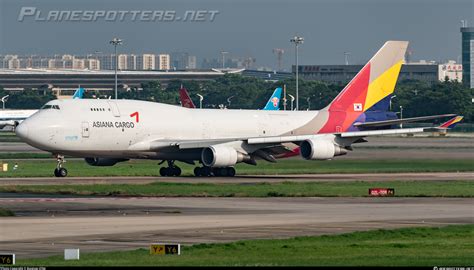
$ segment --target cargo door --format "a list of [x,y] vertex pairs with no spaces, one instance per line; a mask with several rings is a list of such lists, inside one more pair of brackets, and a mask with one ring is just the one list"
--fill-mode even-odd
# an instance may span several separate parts
[[120,117],[120,113],[119,109],[117,105],[114,101],[108,101],[109,107],[110,105],[110,110],[115,117]]

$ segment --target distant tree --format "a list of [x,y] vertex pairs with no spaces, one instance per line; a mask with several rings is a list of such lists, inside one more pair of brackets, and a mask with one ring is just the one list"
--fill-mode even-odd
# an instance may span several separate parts
[[24,89],[26,90],[14,92],[10,92],[10,96],[8,102],[8,108],[19,109],[38,109],[46,103],[51,100],[56,99],[56,96],[50,91],[41,91],[29,89]]
[[399,105],[403,106],[403,117],[410,117],[451,113],[461,114],[465,117],[464,122],[474,122],[474,113],[471,100],[472,94],[472,90],[456,81],[445,81],[431,84],[419,81],[405,81],[400,83],[396,92],[397,98],[394,99],[394,110],[399,110]]

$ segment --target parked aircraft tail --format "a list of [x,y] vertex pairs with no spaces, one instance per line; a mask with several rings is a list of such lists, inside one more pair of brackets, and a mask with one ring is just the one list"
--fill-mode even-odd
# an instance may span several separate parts
[[279,87],[275,89],[272,95],[267,102],[263,110],[279,110],[281,97],[282,89],[283,88]]
[[72,98],[75,99],[82,99],[85,91],[85,89],[81,87],[80,87],[77,89],[76,90]]
[[182,85],[181,88],[179,90],[179,96],[181,103],[182,106],[188,108],[196,108],[186,89]]

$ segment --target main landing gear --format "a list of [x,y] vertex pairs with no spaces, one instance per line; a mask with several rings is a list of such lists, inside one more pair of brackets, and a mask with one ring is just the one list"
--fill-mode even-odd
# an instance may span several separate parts
[[205,166],[203,167],[196,167],[194,170],[194,175],[199,177],[200,176],[205,176],[209,177],[210,176],[227,177],[231,177],[235,176],[236,173],[235,168],[231,167],[213,168]]
[[168,166],[169,167],[161,167],[159,172],[161,176],[180,176],[181,174],[181,169],[175,165],[174,164],[174,160],[167,160]]
[[66,177],[68,173],[67,169],[63,167],[63,163],[65,163],[66,162],[64,158],[65,157],[61,155],[57,155],[57,166],[55,170],[54,171],[54,175],[57,177]]

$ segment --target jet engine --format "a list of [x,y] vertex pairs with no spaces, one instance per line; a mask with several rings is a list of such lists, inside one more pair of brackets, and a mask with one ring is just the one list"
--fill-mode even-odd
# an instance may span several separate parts
[[335,156],[343,155],[347,154],[348,150],[339,146],[334,144],[333,142],[328,140],[314,139],[309,139],[301,142],[300,147],[300,153],[303,158],[307,160],[324,160],[333,158]]
[[92,166],[114,166],[115,164],[119,162],[128,161],[128,159],[124,159],[106,158],[85,158],[86,163]]
[[237,152],[234,148],[230,147],[222,146],[210,146],[203,149],[201,154],[201,158],[204,165],[210,167],[226,167],[233,166],[237,163],[250,159],[250,157],[241,153]]

